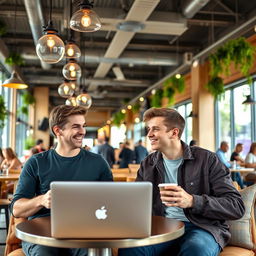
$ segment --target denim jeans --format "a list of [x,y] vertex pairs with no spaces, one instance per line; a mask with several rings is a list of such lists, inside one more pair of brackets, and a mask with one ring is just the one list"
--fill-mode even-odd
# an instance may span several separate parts
[[78,248],[58,248],[46,246],[35,244],[30,243],[22,241],[22,249],[26,256],[86,256],[87,254],[87,249],[82,248],[76,249]]
[[150,246],[129,248],[125,249],[119,249],[118,256],[216,256],[220,254],[221,248],[212,235],[208,232],[198,227],[191,223],[185,222],[185,231],[184,235],[177,239],[163,243]]

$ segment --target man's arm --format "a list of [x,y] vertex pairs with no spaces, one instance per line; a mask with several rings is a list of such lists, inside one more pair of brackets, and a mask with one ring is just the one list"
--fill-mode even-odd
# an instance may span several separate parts
[[44,207],[48,209],[52,208],[51,207],[51,190],[49,190],[46,194],[35,197],[31,199],[25,198],[21,198],[14,202],[12,214],[16,217],[28,218],[28,217],[33,215],[38,212],[38,211]]

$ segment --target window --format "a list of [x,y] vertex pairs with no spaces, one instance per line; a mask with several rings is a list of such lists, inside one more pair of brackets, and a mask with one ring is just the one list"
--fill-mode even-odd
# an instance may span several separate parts
[[190,102],[188,103],[184,103],[180,105],[177,105],[175,108],[182,116],[185,120],[185,126],[181,139],[188,144],[192,139],[192,117],[188,117],[192,110],[192,103]]
[[242,153],[243,158],[248,153],[251,143],[256,140],[255,129],[256,131],[256,125],[255,121],[256,113],[256,108],[255,104],[241,104],[246,98],[247,95],[251,95],[255,100],[255,93],[256,83],[254,77],[254,83],[250,86],[244,81],[240,81],[239,83],[235,83],[228,86],[228,88],[221,99],[216,101],[216,110],[215,114],[216,120],[216,147],[219,147],[221,141],[225,140],[229,143],[230,147],[230,152],[232,151],[237,143],[244,143],[244,150]]

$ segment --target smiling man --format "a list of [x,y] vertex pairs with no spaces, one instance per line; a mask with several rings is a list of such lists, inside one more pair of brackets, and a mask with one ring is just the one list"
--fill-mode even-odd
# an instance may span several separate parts
[[[83,139],[86,133],[85,126],[86,126],[85,119],[86,111],[83,107],[77,106],[77,107],[62,105],[53,109],[50,115],[49,122],[52,134],[57,138],[57,147],[32,156],[26,163],[22,171],[14,198],[11,204],[11,210],[14,216],[32,219],[50,215],[51,199],[50,183],[53,181],[113,181],[112,174],[108,165],[104,159],[99,155],[87,151],[81,148]],[[44,246],[23,242],[22,247],[26,255],[40,255],[44,256],[53,255],[70,255],[81,256],[87,255],[87,249],[76,249],[56,248]]]
[[[153,215],[176,219],[185,222],[185,231],[184,235],[175,240],[151,246],[122,249],[119,250],[119,256],[162,256],[169,255],[192,256],[205,255],[217,256],[223,247],[228,243],[230,236],[226,220],[232,220],[241,218],[244,213],[244,205],[238,191],[233,187],[228,168],[223,165],[219,160],[215,153],[209,151],[196,146],[190,147],[181,140],[181,136],[185,126],[185,120],[176,110],[165,108],[151,108],[144,113],[144,120],[147,126],[148,136],[152,148],[155,152],[151,154],[142,161],[138,172],[136,181],[148,181],[153,183],[153,198],[152,211]],[[164,186],[166,187],[160,191],[158,185],[161,183],[174,183],[179,185]]]

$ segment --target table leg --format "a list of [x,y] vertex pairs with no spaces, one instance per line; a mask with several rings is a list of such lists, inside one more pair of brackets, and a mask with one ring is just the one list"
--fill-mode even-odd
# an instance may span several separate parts
[[111,256],[112,254],[111,248],[88,248],[88,256]]

